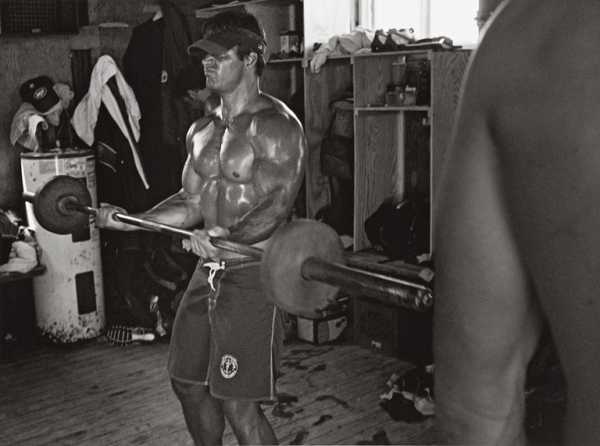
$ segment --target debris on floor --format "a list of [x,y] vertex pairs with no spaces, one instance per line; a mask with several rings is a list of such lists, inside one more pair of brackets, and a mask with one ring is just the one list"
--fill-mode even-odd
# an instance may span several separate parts
[[395,373],[390,377],[386,383],[389,390],[380,396],[380,405],[395,421],[414,422],[419,422],[430,416],[433,416],[435,412],[435,405],[433,397],[433,365],[426,366],[417,366],[400,375]]

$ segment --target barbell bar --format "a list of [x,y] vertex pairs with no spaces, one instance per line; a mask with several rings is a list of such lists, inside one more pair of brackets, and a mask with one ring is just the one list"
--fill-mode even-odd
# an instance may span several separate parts
[[[219,238],[209,238],[215,247],[261,261],[261,278],[268,299],[289,313],[311,318],[318,317],[333,304],[341,286],[350,293],[373,298],[384,303],[420,311],[426,310],[432,306],[433,301],[431,289],[424,284],[346,266],[340,239],[336,232],[330,227],[314,220],[298,219],[285,224],[275,232],[265,250]],[[91,199],[86,184],[72,177],[62,175],[53,178],[34,193],[27,192],[23,194],[24,199],[32,204],[35,217],[40,225],[49,231],[61,234],[68,234],[89,223],[89,216],[97,215],[97,209],[91,206]],[[195,235],[192,231],[117,212],[111,216],[121,222],[152,231],[189,238]]]
[[[116,212],[111,217],[118,221],[152,231],[170,235],[175,235],[190,238],[194,236],[194,232],[184,229],[164,224],[122,213]],[[232,242],[224,239],[214,237],[209,239],[215,247],[234,253],[260,259],[263,252],[261,249],[246,245]],[[75,197],[65,197],[63,206],[68,211],[72,211],[81,212],[89,215],[96,216],[98,209],[79,203]]]

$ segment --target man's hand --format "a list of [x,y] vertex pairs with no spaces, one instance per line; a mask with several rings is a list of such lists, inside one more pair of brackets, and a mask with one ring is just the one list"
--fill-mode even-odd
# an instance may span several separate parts
[[188,240],[183,240],[183,248],[189,251],[190,250],[197,255],[205,259],[220,260],[221,256],[221,250],[213,245],[210,241],[210,238],[215,237],[219,237],[224,238],[228,236],[230,232],[225,228],[216,226],[206,230],[194,230],[194,236]]
[[120,222],[113,218],[113,214],[118,213],[127,214],[127,211],[122,208],[106,203],[101,203],[101,207],[99,208],[96,214],[96,225],[100,228],[118,230],[132,230],[132,226],[126,223]]

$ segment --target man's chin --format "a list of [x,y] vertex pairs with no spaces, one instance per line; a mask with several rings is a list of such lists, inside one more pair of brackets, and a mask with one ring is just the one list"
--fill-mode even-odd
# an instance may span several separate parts
[[217,91],[218,89],[217,84],[216,82],[211,80],[208,77],[206,80],[206,89],[212,91]]
[[207,83],[206,88],[210,93],[219,94],[224,90],[217,85],[211,85]]

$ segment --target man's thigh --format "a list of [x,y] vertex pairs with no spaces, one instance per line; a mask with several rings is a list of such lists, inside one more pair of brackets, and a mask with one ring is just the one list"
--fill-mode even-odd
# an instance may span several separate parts
[[178,306],[171,335],[168,365],[168,370],[171,378],[186,382],[207,384],[210,361],[210,340],[211,336],[208,312],[208,302],[210,294],[210,288],[201,264],[198,265]]
[[211,357],[210,384],[211,392],[216,398],[262,401],[275,399],[275,375],[282,336],[282,327],[279,312],[275,306],[266,300],[260,278],[260,263],[254,262],[238,266],[226,267],[219,281],[217,298],[214,309],[211,313],[212,359]]

